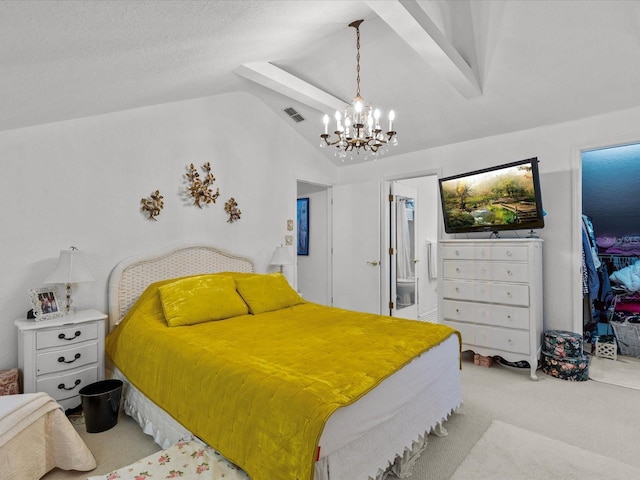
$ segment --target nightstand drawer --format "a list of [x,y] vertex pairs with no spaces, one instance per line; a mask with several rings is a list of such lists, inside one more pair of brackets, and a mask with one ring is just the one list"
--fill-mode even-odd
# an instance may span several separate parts
[[79,395],[79,390],[84,387],[98,380],[98,365],[93,365],[88,367],[75,370],[59,375],[50,376],[38,379],[36,384],[38,392],[47,392],[50,396],[56,400],[60,400]]
[[41,375],[49,373],[64,371],[97,362],[98,360],[98,347],[97,342],[91,342],[81,345],[76,345],[69,348],[52,351],[38,354],[36,361],[36,374]]
[[39,349],[72,344],[98,338],[98,323],[92,323],[90,324],[84,324],[70,325],[67,327],[56,328],[55,330],[37,331],[36,348]]

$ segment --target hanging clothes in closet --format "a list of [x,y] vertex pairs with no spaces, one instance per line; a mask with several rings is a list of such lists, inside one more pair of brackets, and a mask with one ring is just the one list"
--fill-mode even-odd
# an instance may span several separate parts
[[584,298],[583,321],[585,340],[597,334],[597,324],[609,322],[605,312],[613,297],[606,264],[600,261],[594,228],[591,219],[586,215],[582,215],[582,281]]

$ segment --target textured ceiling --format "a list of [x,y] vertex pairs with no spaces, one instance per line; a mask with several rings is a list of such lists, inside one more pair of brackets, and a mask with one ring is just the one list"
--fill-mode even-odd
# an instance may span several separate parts
[[[266,62],[314,88],[348,101],[355,95],[355,31],[346,25],[361,17],[362,95],[385,111],[394,108],[400,144],[389,155],[573,119],[640,105],[640,1],[599,1],[414,1],[177,1],[168,0],[42,1],[0,1],[0,131],[233,91],[247,91],[261,99],[318,149],[322,112],[293,94],[293,99],[237,74],[239,66]],[[398,11],[398,7],[416,8],[438,27],[445,44],[467,64],[479,88],[478,95],[464,95],[446,71],[452,67],[427,58],[433,53],[423,30],[416,31],[411,19],[397,21],[383,9]],[[296,125],[282,110],[291,105],[307,119]]]

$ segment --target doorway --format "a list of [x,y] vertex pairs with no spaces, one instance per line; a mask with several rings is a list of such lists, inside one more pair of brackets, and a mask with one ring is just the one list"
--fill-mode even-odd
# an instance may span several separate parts
[[426,321],[437,322],[437,300],[436,259],[437,251],[439,199],[437,174],[428,174],[396,180],[375,180],[332,186],[333,247],[332,252],[333,277],[332,290],[332,304],[336,307],[385,315],[392,315],[398,293],[393,291],[395,263],[395,255],[388,255],[391,244],[391,210],[389,198],[391,194],[391,183],[395,181],[417,190],[416,216],[414,228],[416,232],[415,251],[410,260],[417,260],[412,281],[417,281],[417,289],[414,294],[418,312],[412,311],[411,318]]
[[298,254],[296,258],[297,277],[297,290],[308,301],[324,305],[331,305],[331,267],[330,250],[331,228],[331,211],[330,206],[331,190],[330,186],[298,181],[297,186],[297,198],[308,198],[308,220],[309,224],[308,233],[308,242],[304,254]]
[[[638,295],[640,284],[635,285],[627,275],[632,265],[640,260],[640,211],[637,207],[637,180],[640,174],[640,144],[630,144],[583,151],[581,152],[583,248],[585,262],[583,266],[583,331],[586,344],[592,337],[613,337],[614,331],[612,321],[619,321],[629,317],[640,318],[640,299]],[[619,346],[622,355],[624,346]]]
[[[437,303],[437,272],[438,207],[439,201],[438,182],[436,173],[401,179],[387,183],[387,192],[394,196],[395,203],[390,204],[384,217],[389,225],[388,243],[384,249],[393,248],[393,254],[388,257],[388,276],[387,285],[391,302],[394,306],[390,310],[390,315],[436,323],[438,318]],[[399,232],[398,225],[402,225],[409,234],[413,244],[408,250],[399,248],[397,240],[402,236],[393,232],[394,228]],[[405,228],[400,214],[393,212],[401,212],[406,215],[414,216]],[[407,198],[415,201],[407,203]]]

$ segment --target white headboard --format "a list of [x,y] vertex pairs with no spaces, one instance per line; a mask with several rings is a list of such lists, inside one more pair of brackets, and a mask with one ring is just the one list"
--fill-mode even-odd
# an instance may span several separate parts
[[149,284],[162,280],[200,274],[221,272],[226,271],[255,272],[253,262],[249,259],[233,255],[208,245],[198,245],[194,244],[175,247],[153,254],[145,254],[123,260],[113,269],[109,279],[109,319],[110,329],[117,325]]

